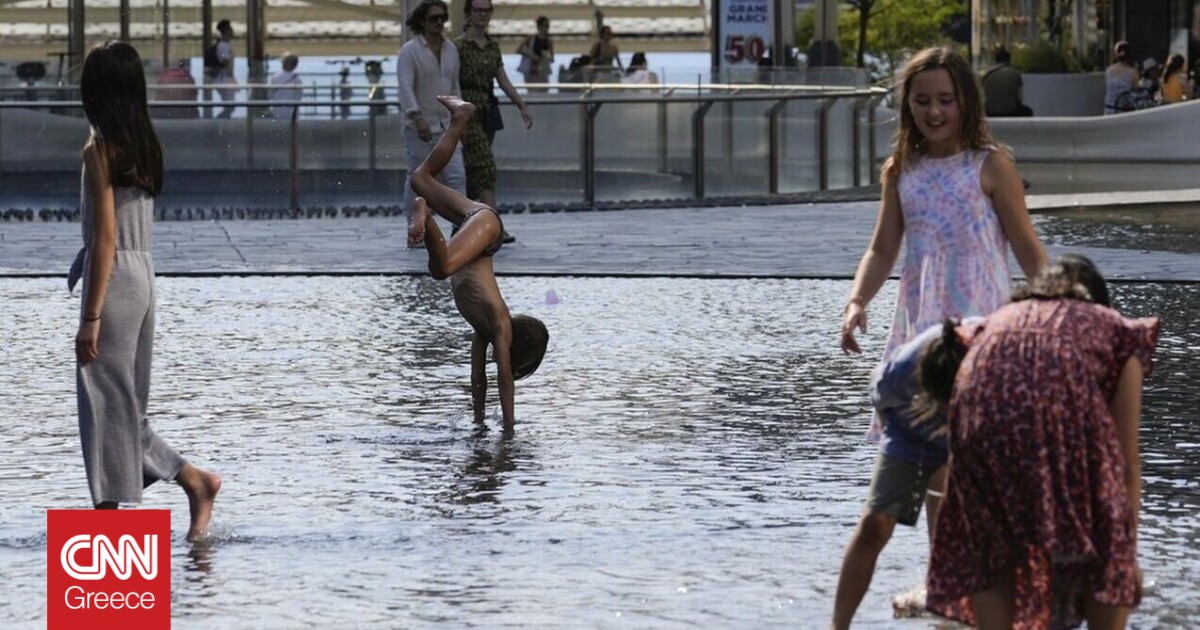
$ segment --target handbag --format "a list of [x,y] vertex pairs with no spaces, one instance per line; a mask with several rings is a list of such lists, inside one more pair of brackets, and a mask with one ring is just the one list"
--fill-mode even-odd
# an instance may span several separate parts
[[483,122],[485,130],[491,133],[504,129],[504,124],[500,108],[500,104],[494,93],[490,97],[488,106],[485,113],[485,117]]
[[532,61],[532,49],[533,37],[531,36],[525,40],[519,51],[521,58],[517,70],[523,75],[527,75],[532,73],[534,69]]

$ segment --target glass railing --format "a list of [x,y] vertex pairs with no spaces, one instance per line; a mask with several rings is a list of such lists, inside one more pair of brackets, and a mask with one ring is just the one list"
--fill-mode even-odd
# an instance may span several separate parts
[[[566,204],[581,206],[735,197],[754,197],[860,186],[874,181],[878,151],[876,105],[886,92],[877,88],[782,86],[763,84],[663,84],[648,86],[597,84],[522,86],[535,124],[526,130],[515,107],[502,100],[505,129],[496,134],[493,150],[499,168],[497,196],[499,204]],[[209,92],[219,86],[197,86],[196,101],[152,101],[151,108],[167,158],[166,188],[158,206],[166,212],[228,207],[296,213],[309,209],[392,208],[400,203],[406,163],[399,103],[394,98],[364,99],[366,86],[357,86],[353,97],[331,99],[312,89],[296,100],[222,100]],[[79,151],[89,131],[77,100],[11,100],[15,95],[7,91],[0,103],[0,207],[73,208],[78,204]],[[241,93],[260,98],[270,86],[242,86]],[[54,88],[59,96],[69,98],[72,88]],[[218,118],[227,107],[234,113],[229,119]]]

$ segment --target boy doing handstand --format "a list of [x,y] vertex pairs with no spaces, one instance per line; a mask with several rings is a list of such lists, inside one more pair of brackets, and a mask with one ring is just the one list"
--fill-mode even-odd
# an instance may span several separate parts
[[[469,199],[438,181],[436,177],[450,160],[475,110],[474,106],[455,97],[443,96],[438,100],[451,111],[451,123],[425,160],[413,173],[410,184],[417,195],[408,234],[410,245],[423,242],[428,253],[430,274],[438,280],[450,278],[455,302],[460,313],[474,329],[471,356],[471,386],[475,421],[483,423],[487,386],[486,364],[488,346],[492,345],[492,356],[497,365],[497,381],[505,431],[514,427],[514,381],[531,374],[538,368],[546,350],[548,333],[543,323],[535,318],[522,315],[511,317],[495,278],[492,257],[501,247],[504,231],[499,214],[491,207]],[[449,242],[444,236],[431,210],[454,225]]]

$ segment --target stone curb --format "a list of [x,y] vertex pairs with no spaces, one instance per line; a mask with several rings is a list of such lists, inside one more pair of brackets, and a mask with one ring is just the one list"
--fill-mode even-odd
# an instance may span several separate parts
[[[879,186],[873,185],[849,189],[803,192],[773,195],[716,196],[703,199],[686,198],[652,199],[621,201],[601,201],[590,204],[582,202],[501,203],[498,210],[503,214],[612,211],[646,209],[660,209],[781,205],[866,201],[879,199]],[[260,220],[380,217],[399,217],[404,215],[401,205],[314,206],[295,211],[284,208],[259,208],[237,207],[156,209],[156,221],[218,220]],[[0,220],[9,221],[75,222],[79,220],[79,209],[60,208],[51,209],[11,208],[0,213]]]

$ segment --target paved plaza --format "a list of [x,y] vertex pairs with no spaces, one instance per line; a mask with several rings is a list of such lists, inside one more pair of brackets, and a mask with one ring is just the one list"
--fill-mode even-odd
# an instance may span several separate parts
[[[878,202],[860,202],[709,208],[652,209],[508,214],[504,218],[507,228],[520,239],[497,255],[496,268],[500,275],[569,275],[825,278],[851,278],[871,234]],[[309,274],[425,274],[427,261],[424,251],[407,249],[405,223],[392,217],[282,220],[225,220],[161,221],[156,224],[154,252],[158,273],[173,275],[304,273]],[[0,274],[7,276],[64,275],[81,244],[79,223],[37,221],[0,223]],[[1200,256],[1147,249],[1122,249],[1049,245],[1051,255],[1072,251],[1091,256],[1110,279],[1120,280],[1200,281]],[[1079,200],[1058,196],[1029,199],[1031,208],[1072,207]],[[1130,203],[1147,201],[1135,196]]]

